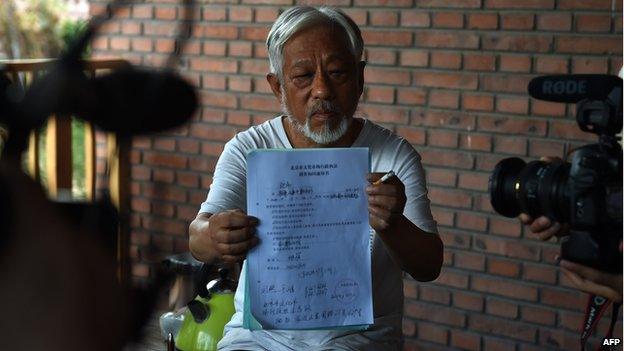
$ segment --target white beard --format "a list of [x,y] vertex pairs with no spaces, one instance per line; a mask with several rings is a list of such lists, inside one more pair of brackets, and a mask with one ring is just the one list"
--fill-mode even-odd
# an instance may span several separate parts
[[282,112],[297,129],[300,132],[309,139],[320,145],[325,145],[330,144],[338,140],[345,135],[350,125],[351,119],[343,115],[340,116],[340,123],[336,128],[332,129],[329,119],[325,122],[320,131],[313,131],[310,126],[310,122],[311,118],[307,116],[305,124],[303,124],[293,117],[287,106],[283,89],[282,91],[281,108]]

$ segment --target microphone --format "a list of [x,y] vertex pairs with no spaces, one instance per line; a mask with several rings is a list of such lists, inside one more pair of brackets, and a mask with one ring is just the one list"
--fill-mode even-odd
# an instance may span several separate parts
[[198,99],[194,87],[173,71],[168,70],[160,71],[132,68],[125,68],[109,74],[93,78],[90,82],[91,91],[89,97],[73,103],[79,115],[84,119],[92,122],[104,130],[124,135],[135,135],[161,131],[178,126],[186,122],[192,117],[198,106]]
[[565,103],[575,103],[583,99],[598,100],[602,100],[606,99],[614,88],[622,85],[622,79],[613,75],[591,74],[575,74],[573,75],[553,75],[537,77],[531,80],[528,86],[528,91],[531,97],[541,100]]

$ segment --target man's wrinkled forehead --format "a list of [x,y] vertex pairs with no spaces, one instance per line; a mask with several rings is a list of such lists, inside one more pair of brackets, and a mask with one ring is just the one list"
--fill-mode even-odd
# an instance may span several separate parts
[[325,61],[352,61],[355,57],[350,48],[349,37],[342,27],[335,25],[329,26],[325,23],[317,23],[309,26],[299,31],[290,38],[283,46],[282,55],[290,57],[290,64],[293,65],[307,63],[315,53],[319,52],[320,48],[324,49],[325,55],[322,59]]

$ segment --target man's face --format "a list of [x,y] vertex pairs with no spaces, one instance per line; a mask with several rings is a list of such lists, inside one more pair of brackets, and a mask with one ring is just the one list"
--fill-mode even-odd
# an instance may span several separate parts
[[363,63],[358,62],[350,50],[348,37],[341,28],[326,24],[309,27],[296,34],[287,41],[283,49],[283,78],[281,82],[272,74],[268,78],[274,92],[301,132],[320,144],[328,144],[338,139],[345,133],[355,111],[363,88]]

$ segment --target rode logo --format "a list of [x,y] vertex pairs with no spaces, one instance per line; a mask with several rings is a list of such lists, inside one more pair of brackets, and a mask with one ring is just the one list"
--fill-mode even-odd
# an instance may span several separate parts
[[621,343],[621,339],[617,338],[605,338],[603,341],[602,345],[605,346],[616,346],[620,344]]
[[587,80],[578,81],[574,80],[559,81],[555,81],[545,80],[542,86],[542,94],[587,94]]

